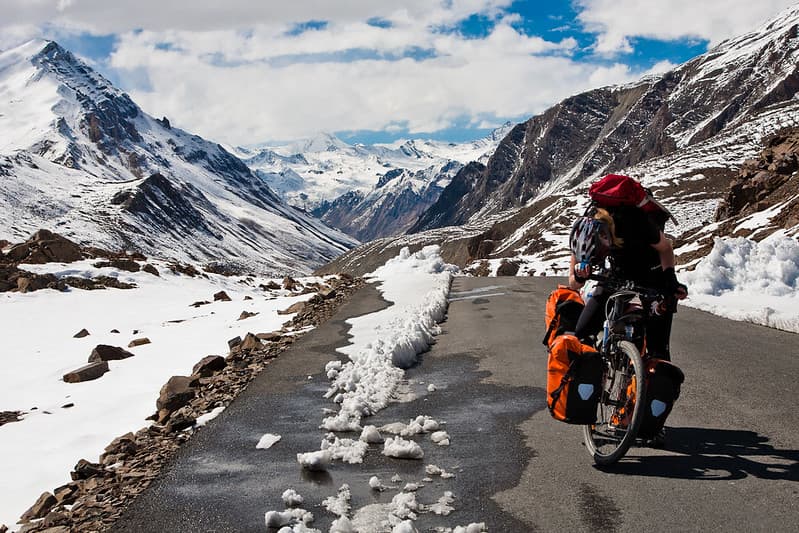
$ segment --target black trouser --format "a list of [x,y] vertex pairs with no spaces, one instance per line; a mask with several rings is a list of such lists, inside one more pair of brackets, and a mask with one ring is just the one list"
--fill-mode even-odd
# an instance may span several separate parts
[[[604,287],[599,285],[594,290],[592,297],[587,300],[586,305],[579,318],[575,330],[575,335],[583,342],[590,344],[592,335],[594,339],[602,329],[605,318],[605,305],[611,293]],[[646,351],[651,356],[670,361],[670,348],[669,343],[674,311],[670,310],[660,315],[652,315],[648,318],[646,326]]]

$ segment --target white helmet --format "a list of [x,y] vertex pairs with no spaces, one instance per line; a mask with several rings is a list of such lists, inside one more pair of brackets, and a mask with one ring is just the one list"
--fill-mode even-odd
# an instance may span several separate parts
[[607,224],[604,222],[588,216],[584,216],[577,219],[572,228],[570,235],[570,249],[579,264],[588,265],[597,265],[602,262],[610,251],[611,239],[610,231]]

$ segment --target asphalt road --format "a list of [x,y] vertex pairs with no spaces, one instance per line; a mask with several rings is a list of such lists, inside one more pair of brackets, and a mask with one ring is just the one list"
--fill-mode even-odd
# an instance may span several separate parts
[[[319,505],[345,482],[351,487],[353,509],[389,502],[398,490],[375,492],[368,488],[368,479],[375,474],[386,483],[397,474],[404,482],[423,482],[416,499],[429,505],[449,490],[456,496],[451,515],[420,514],[415,526],[421,531],[483,521],[491,532],[578,531],[604,532],[645,531],[799,531],[799,417],[795,393],[799,379],[799,335],[727,320],[682,307],[676,318],[672,338],[673,359],[687,374],[681,397],[670,418],[666,449],[633,448],[622,462],[610,468],[597,469],[583,446],[581,428],[553,421],[545,410],[546,352],[540,341],[543,334],[543,302],[557,280],[544,278],[455,278],[449,312],[437,342],[419,365],[407,372],[402,399],[366,422],[379,426],[425,414],[444,422],[453,444],[441,448],[420,437],[425,453],[423,462],[383,458],[378,448],[370,450],[363,465],[334,464],[325,475],[305,476],[295,461],[296,452],[316,450],[325,433],[317,427],[329,402],[321,397],[327,388],[324,365],[346,341],[346,318],[377,310],[385,304],[372,286],[362,290],[329,322],[305,336],[270,366],[218,417],[186,443],[164,475],[137,499],[113,531],[264,531],[264,512],[284,509],[279,495],[290,486],[302,494],[317,520],[311,526],[327,532],[333,517]],[[282,440],[269,450],[255,450],[255,443],[266,432],[281,434]],[[423,481],[429,463],[456,474],[454,478]],[[428,393],[427,384],[434,383],[438,390]]]

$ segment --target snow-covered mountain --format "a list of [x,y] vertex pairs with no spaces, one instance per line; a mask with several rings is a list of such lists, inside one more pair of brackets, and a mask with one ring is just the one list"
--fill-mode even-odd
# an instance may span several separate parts
[[[762,156],[768,171],[772,156],[760,153],[771,143],[770,135],[799,123],[799,6],[793,6],[752,32],[730,40],[667,73],[626,85],[600,88],[571,97],[512,129],[485,165],[468,165],[453,178],[436,202],[409,231],[419,234],[373,243],[342,258],[338,263],[368,263],[366,256],[379,248],[445,242],[444,252],[462,265],[487,260],[494,270],[501,261],[514,258],[522,273],[563,271],[568,253],[566,241],[571,222],[585,208],[587,185],[605,173],[616,172],[636,176],[669,206],[680,223],[666,228],[674,237],[684,263],[709,250],[714,236],[736,233],[749,225],[743,217],[755,217],[751,210],[721,211],[719,221],[715,214],[733,179],[754,179],[756,173],[740,171],[746,160]],[[774,232],[797,236],[799,229],[789,211],[795,209],[796,173],[787,175],[780,203],[760,202],[758,210],[770,210],[758,220],[770,229],[756,235],[759,240]]]
[[135,249],[150,255],[195,262],[225,262],[264,272],[306,272],[354,245],[354,240],[285,203],[240,160],[220,146],[172,126],[166,118],[158,120],[145,114],[130,98],[80,60],[54,42],[37,41],[0,53],[0,240],[21,241],[39,227],[47,227],[77,241],[102,247]]
[[233,149],[250,168],[289,203],[312,212],[326,223],[362,240],[404,233],[429,206],[438,199],[438,195],[462,166],[472,161],[487,161],[503,137],[514,126],[509,122],[485,138],[470,142],[454,143],[417,139],[380,145],[348,144],[329,133],[322,133],[313,138],[278,147],[240,148]]

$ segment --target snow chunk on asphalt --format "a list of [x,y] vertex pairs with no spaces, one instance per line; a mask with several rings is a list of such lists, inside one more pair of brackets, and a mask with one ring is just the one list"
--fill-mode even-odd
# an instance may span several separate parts
[[424,457],[424,453],[419,444],[413,441],[406,440],[400,437],[394,437],[386,440],[384,446],[383,455],[390,457],[406,459],[421,459]]
[[314,451],[316,452],[298,453],[297,456],[297,460],[302,467],[310,471],[322,471],[327,470],[331,460],[331,453],[327,450]]
[[348,484],[343,484],[339,489],[336,496],[331,496],[323,500],[322,504],[326,509],[329,512],[339,517],[346,517],[350,512],[351,491],[350,490]]
[[284,504],[288,507],[296,507],[301,506],[304,500],[302,496],[293,489],[288,489],[283,492],[282,497]]
[[456,509],[450,504],[454,503],[455,499],[453,493],[448,490],[435,504],[431,505],[429,509],[434,513],[438,515],[446,516]]
[[328,452],[331,460],[340,460],[349,464],[355,464],[362,463],[368,447],[367,443],[359,440],[349,439],[340,439],[330,432],[322,442],[321,449]]
[[[265,519],[266,527],[271,528],[278,528],[291,525],[302,525],[311,523],[314,519],[313,514],[303,509],[298,508],[294,509],[288,509],[282,512],[278,511],[268,511],[265,515]],[[296,529],[292,528],[291,531],[309,531],[306,529]]]
[[413,522],[410,520],[405,520],[394,526],[391,533],[418,533],[418,530],[413,526]]
[[333,521],[329,533],[357,533],[357,532],[349,518],[342,516]]
[[431,434],[431,441],[441,446],[446,446],[450,445],[450,437],[446,431],[438,431]]
[[281,436],[268,433],[262,436],[256,446],[256,449],[268,449],[281,440]]
[[382,482],[378,476],[372,476],[369,480],[369,485],[372,490],[379,491],[383,491],[388,489]]
[[203,427],[209,422],[214,419],[218,416],[225,410],[225,406],[218,406],[209,412],[201,415],[196,419],[195,424],[196,427]]
[[290,524],[293,518],[292,514],[288,512],[272,511],[268,511],[265,515],[265,519],[266,527],[276,528],[284,526]]
[[440,426],[439,422],[428,416],[419,416],[414,419],[410,420],[407,425],[400,422],[396,422],[384,425],[379,429],[384,432],[407,437],[438,430]]
[[377,428],[373,425],[368,425],[364,427],[360,436],[360,440],[367,443],[372,444],[379,444],[384,442],[384,439]]
[[455,475],[444,470],[436,465],[426,465],[425,470],[426,474],[430,476],[437,475],[445,479],[455,477]]

